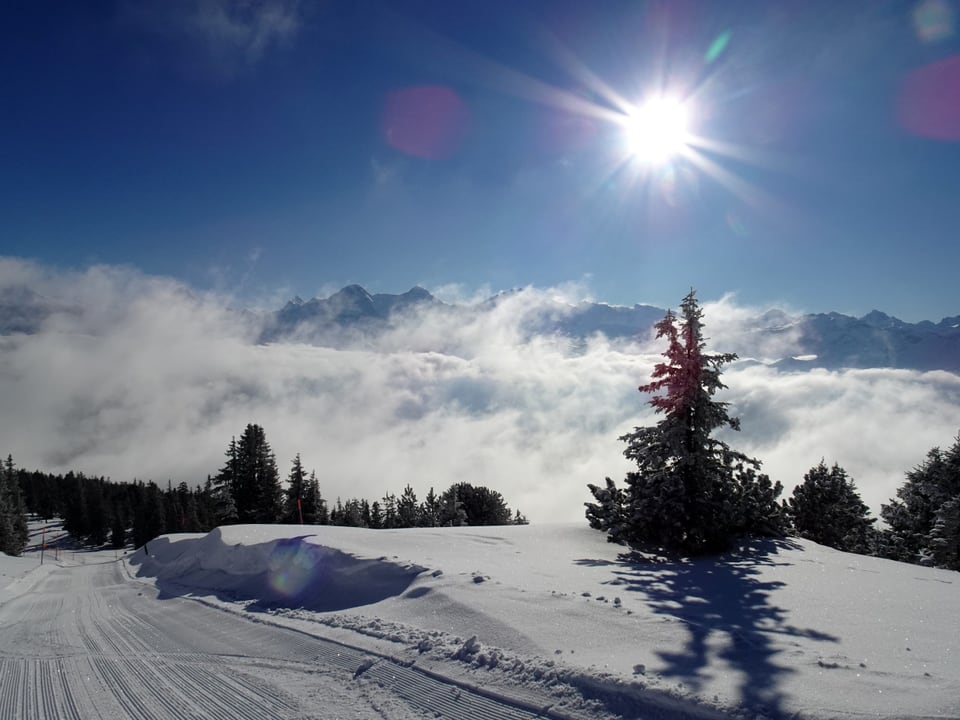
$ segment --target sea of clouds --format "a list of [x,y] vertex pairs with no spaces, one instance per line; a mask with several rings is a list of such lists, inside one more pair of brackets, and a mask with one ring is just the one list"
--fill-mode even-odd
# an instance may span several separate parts
[[[296,452],[319,477],[324,498],[378,497],[411,484],[419,495],[461,481],[493,487],[534,522],[582,519],[587,483],[622,477],[629,468],[617,438],[635,426],[656,422],[636,386],[647,381],[663,347],[652,336],[617,342],[596,336],[584,345],[559,336],[529,334],[531,316],[556,310],[556,289],[529,289],[511,294],[481,313],[418,312],[388,331],[345,349],[290,343],[257,345],[258,322],[227,296],[200,292],[173,280],[111,265],[65,272],[18,259],[0,259],[0,296],[12,297],[29,287],[49,310],[36,332],[0,335],[0,453],[12,453],[18,466],[61,472],[71,469],[113,478],[198,483],[221,468],[227,443],[250,423],[263,424],[284,476]],[[742,432],[723,435],[732,445],[763,461],[765,471],[791,489],[820,458],[846,467],[875,514],[932,446],[949,446],[960,429],[960,375],[885,369],[783,373],[765,364],[745,362],[725,368],[723,397],[742,421]],[[761,359],[789,355],[791,337],[783,334],[771,345],[749,329],[758,309],[741,307],[730,297],[703,304],[711,347]]]

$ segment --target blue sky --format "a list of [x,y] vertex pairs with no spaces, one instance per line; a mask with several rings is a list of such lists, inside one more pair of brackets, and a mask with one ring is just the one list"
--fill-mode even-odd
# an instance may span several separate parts
[[[58,268],[117,263],[252,299],[281,294],[308,296],[354,281],[381,293],[457,284],[466,291],[581,282],[601,301],[676,304],[691,285],[706,299],[734,291],[744,304],[785,303],[797,310],[864,313],[876,307],[910,321],[960,313],[956,276],[960,260],[960,4],[946,0],[915,2],[477,2],[297,2],[293,0],[172,0],[168,2],[16,2],[6,5],[0,29],[0,255],[27,257]],[[691,146],[663,163],[632,156],[622,121],[630,109],[655,93],[683,101],[690,115]]]

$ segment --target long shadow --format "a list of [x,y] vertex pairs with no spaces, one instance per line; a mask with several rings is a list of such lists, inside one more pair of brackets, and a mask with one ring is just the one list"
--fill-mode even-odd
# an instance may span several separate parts
[[299,608],[317,611],[337,611],[375,603],[404,593],[413,581],[425,569],[418,566],[404,566],[381,559],[361,559],[335,549],[305,542],[308,536],[282,539],[249,546],[225,545],[218,529],[201,538],[181,539],[174,544],[164,537],[153,540],[130,557],[130,564],[138,567],[137,576],[155,577],[160,599],[197,594],[210,594],[227,601],[245,600],[252,601],[247,610],[264,611],[276,608]]
[[[658,651],[666,667],[661,674],[681,682],[694,691],[700,690],[711,675],[725,670],[717,666],[719,660],[725,661],[731,671],[738,671],[743,678],[740,688],[740,705],[771,719],[785,717],[781,681],[794,670],[776,661],[781,650],[772,643],[775,636],[784,635],[838,643],[838,637],[813,629],[795,627],[789,623],[787,611],[771,602],[771,594],[785,583],[763,579],[762,568],[792,564],[779,554],[785,549],[797,550],[800,546],[788,540],[750,539],[735,551],[719,557],[688,560],[650,559],[635,553],[621,555],[614,582],[627,590],[646,595],[648,608],[683,625],[689,637],[680,651]],[[578,564],[595,564],[593,560],[579,560]]]

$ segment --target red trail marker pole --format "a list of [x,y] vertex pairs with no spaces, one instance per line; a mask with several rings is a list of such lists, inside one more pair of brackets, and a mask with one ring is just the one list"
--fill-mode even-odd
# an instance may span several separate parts
[[297,503],[299,517],[300,523],[302,526],[303,524],[302,509],[301,504],[301,500],[298,496]]

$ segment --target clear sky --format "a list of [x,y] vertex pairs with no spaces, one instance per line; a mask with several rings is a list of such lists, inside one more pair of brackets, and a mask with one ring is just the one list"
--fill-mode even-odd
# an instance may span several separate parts
[[[957,273],[960,255],[960,4],[951,0],[835,2],[677,2],[440,0],[319,2],[289,0],[15,1],[4,5],[0,33],[0,255],[27,257],[59,268],[116,263],[253,298],[294,293],[307,297],[354,281],[380,293],[457,284],[467,291],[583,282],[598,300],[675,305],[691,285],[708,299],[733,290],[744,303],[783,303],[800,310],[864,313],[875,307],[910,321],[960,313]],[[672,152],[648,153],[636,127],[654,97],[685,113],[685,132],[655,142],[676,144]]]

